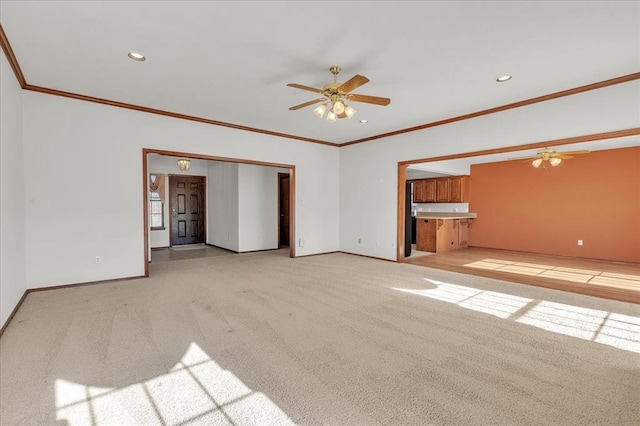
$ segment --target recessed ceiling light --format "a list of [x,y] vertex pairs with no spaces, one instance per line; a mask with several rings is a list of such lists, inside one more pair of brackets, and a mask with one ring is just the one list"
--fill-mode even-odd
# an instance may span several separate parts
[[133,52],[129,52],[128,55],[128,57],[134,60],[139,61],[145,61],[146,59],[147,58],[143,55],[139,53]]
[[511,75],[505,75],[498,77],[496,81],[499,82],[504,82],[508,81],[513,78],[512,77]]
[[361,122],[360,123],[364,124],[368,123],[368,120],[367,119],[363,119],[359,121]]

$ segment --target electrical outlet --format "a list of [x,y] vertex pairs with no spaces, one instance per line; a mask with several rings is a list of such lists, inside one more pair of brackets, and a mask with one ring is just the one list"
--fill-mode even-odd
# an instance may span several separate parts
[[577,241],[577,245],[579,246],[583,246],[583,239],[582,241],[581,239]]
[[299,247],[302,247],[300,248],[304,247],[304,240],[305,239],[301,238],[299,240]]
[[95,264],[99,264],[101,263],[101,259],[100,256],[95,256]]

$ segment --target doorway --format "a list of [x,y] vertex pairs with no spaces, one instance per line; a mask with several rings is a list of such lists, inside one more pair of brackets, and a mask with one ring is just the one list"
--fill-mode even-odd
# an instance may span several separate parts
[[205,243],[206,233],[205,227],[206,213],[205,190],[205,176],[169,175],[170,225],[170,246]]
[[[288,170],[289,182],[289,211],[289,220],[288,225],[290,241],[288,244],[289,248],[289,257],[296,258],[296,246],[293,242],[296,233],[295,228],[295,200],[296,166],[292,164],[277,163],[273,163],[209,155],[175,151],[171,151],[149,148],[142,148],[142,178],[143,198],[142,196],[143,224],[144,276],[148,278],[151,252],[150,246],[149,191],[148,175],[149,171],[148,156],[154,154],[162,156],[166,156],[231,163],[244,164],[252,164],[283,169]],[[206,218],[204,205],[201,210],[203,213],[204,241],[206,245]],[[172,220],[168,220],[170,229],[169,242],[171,245],[171,240]],[[205,201],[204,192],[205,187],[204,182],[202,186],[203,192],[203,202]],[[171,216],[171,206],[169,205],[167,215]],[[279,218],[275,223],[280,223]],[[171,184],[169,188],[171,191]]]
[[278,173],[278,215],[279,219],[278,232],[278,248],[287,247],[290,245],[290,175],[287,173]]

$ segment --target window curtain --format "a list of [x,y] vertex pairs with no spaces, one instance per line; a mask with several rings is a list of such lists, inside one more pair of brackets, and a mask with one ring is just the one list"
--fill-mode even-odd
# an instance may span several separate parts
[[160,174],[149,174],[149,184],[150,192],[158,192],[161,202],[164,203],[165,199],[165,176]]

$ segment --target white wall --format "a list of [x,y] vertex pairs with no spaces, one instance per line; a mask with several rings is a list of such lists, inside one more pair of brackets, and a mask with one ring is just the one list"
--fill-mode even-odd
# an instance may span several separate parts
[[[303,200],[303,205],[297,205],[295,229],[296,237],[306,240],[303,248],[297,248],[296,255],[307,255],[338,250],[338,208],[339,148],[254,133],[32,92],[24,92],[24,138],[25,162],[27,273],[27,285],[31,288],[144,275],[142,147],[281,164],[296,165],[296,200]],[[101,256],[101,264],[94,263],[95,256]]]
[[148,168],[149,174],[161,174],[165,175],[165,188],[164,219],[165,230],[150,230],[149,235],[149,240],[150,248],[166,247],[170,246],[170,222],[169,187],[169,174],[176,175],[207,176],[208,172],[208,161],[204,160],[192,159],[190,165],[189,170],[185,171],[180,170],[176,162],[180,157],[167,156],[155,154],[148,154]]
[[244,252],[261,250],[276,249],[278,244],[278,172],[288,172],[288,169],[283,169],[253,165],[241,164],[239,168],[239,251]]
[[531,143],[638,127],[640,114],[640,81],[634,81],[579,94],[455,123],[350,146],[340,149],[340,250],[353,253],[393,260],[396,256],[397,212],[397,162],[452,154]]
[[278,248],[278,173],[290,171],[287,169],[247,164],[219,163],[210,164],[208,197],[210,201],[207,243],[237,252],[243,252],[274,249]]
[[25,219],[23,133],[23,106],[22,91],[8,62],[3,52],[0,61],[0,198],[0,327],[2,327],[26,290],[25,241]]
[[208,206],[207,243],[223,248],[237,252],[239,251],[239,183],[238,164],[225,162],[211,162],[209,166],[207,192]]

